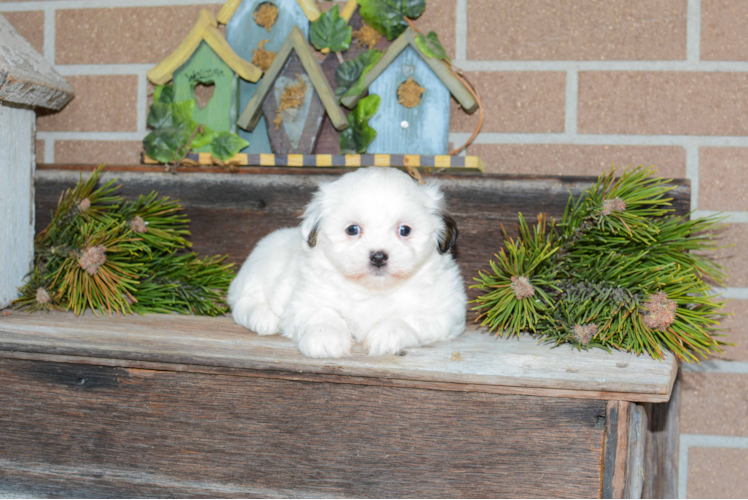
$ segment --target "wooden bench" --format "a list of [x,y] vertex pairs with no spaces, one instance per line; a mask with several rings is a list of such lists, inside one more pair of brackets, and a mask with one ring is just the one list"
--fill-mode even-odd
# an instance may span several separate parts
[[[676,471],[672,445],[677,442],[677,363],[671,355],[661,362],[622,353],[579,352],[566,345],[555,349],[529,338],[499,340],[473,327],[455,341],[406,350],[404,356],[366,357],[357,346],[354,357],[341,360],[313,360],[302,357],[292,342],[277,336],[260,337],[233,324],[230,319],[158,315],[117,318],[76,317],[67,313],[31,315],[16,312],[0,320],[0,495],[100,497],[265,497],[274,496],[335,497],[666,497],[672,494]],[[246,169],[253,175],[200,173],[165,174],[137,169],[106,173],[120,178],[127,196],[155,190],[182,200],[192,221],[194,248],[207,253],[228,253],[240,263],[258,239],[276,227],[294,224],[318,181],[332,179],[341,171],[321,170]],[[516,213],[560,215],[570,191],[578,195],[593,179],[571,178],[488,176],[451,174],[439,176],[461,233],[457,257],[467,282],[502,245],[500,223],[516,232]],[[45,224],[62,188],[74,184],[80,168],[38,168],[36,180],[38,228]],[[688,210],[688,181],[677,181],[674,203],[680,214]]]

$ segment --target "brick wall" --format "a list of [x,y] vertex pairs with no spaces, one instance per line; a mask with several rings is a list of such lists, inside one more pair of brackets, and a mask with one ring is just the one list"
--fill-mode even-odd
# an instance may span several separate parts
[[[724,242],[736,245],[720,251],[720,259],[732,272],[724,295],[735,300],[727,308],[736,314],[723,322],[738,345],[715,360],[684,369],[679,493],[691,497],[746,497],[748,489],[748,257],[748,107],[748,0],[428,0],[427,12],[418,23],[422,29],[434,29],[479,90],[487,110],[482,132],[467,153],[482,156],[491,172],[595,175],[610,165],[655,164],[663,175],[689,178],[692,183],[692,204],[700,215],[724,210],[730,216]],[[221,0],[72,0],[0,1],[0,11],[76,87],[76,99],[59,114],[38,118],[38,153],[40,163],[138,163],[148,104],[146,71],[168,54],[189,31],[201,7],[218,12]],[[450,141],[459,145],[471,134],[476,118],[462,114],[454,105]]]

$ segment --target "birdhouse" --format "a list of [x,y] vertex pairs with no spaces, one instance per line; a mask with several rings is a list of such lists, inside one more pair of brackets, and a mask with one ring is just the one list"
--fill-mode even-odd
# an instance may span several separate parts
[[[217,28],[217,19],[210,11],[202,10],[198,20],[188,35],[174,52],[147,73],[149,79],[153,84],[162,85],[173,80],[174,101],[197,99],[193,115],[195,122],[206,125],[215,132],[236,132],[235,122],[238,111],[237,86],[239,81],[257,81],[262,74],[261,70],[237,55]],[[202,103],[196,97],[196,89],[199,85],[213,91],[206,103]],[[209,145],[196,151],[209,150]]]
[[294,26],[265,74],[238,120],[239,127],[251,132],[256,130],[264,113],[267,124],[267,132],[273,153],[286,154],[310,154],[314,151],[324,118],[326,113],[337,131],[347,128],[348,124],[344,113],[337,103],[337,98],[300,29]]
[[477,101],[469,90],[452,72],[447,64],[441,60],[426,56],[416,44],[414,31],[409,28],[391,44],[380,60],[365,77],[365,88],[360,94],[341,99],[342,105],[352,109],[367,91],[380,97],[381,101],[378,112],[368,123],[377,131],[377,136],[367,149],[369,154],[404,154],[443,155],[447,153],[450,115],[450,93],[469,114],[478,107]]
[[[223,7],[218,15],[219,22],[226,24],[226,37],[229,44],[238,55],[249,61],[253,61],[267,71],[273,55],[279,51],[294,27],[298,28],[306,39],[308,35],[310,22],[319,18],[319,11],[312,0],[229,0]],[[251,144],[242,151],[246,153],[273,153],[266,124],[262,119],[252,132],[239,129],[237,134]],[[243,80],[239,85],[239,108],[244,110],[254,95],[259,84]]]

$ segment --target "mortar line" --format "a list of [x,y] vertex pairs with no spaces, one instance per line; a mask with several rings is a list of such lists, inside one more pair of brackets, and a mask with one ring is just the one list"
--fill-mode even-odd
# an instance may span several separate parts
[[691,363],[686,363],[682,365],[682,369],[687,372],[712,373],[735,374],[748,375],[748,362],[720,360],[707,360],[700,363],[701,364]]
[[[621,134],[577,134],[555,133],[495,133],[485,132],[479,134],[475,139],[475,144],[551,144],[606,145],[659,146],[679,146],[685,148],[692,144],[701,147],[748,147],[748,136],[709,136],[687,135],[655,135]],[[449,139],[457,142],[466,140],[471,134],[460,132],[452,132]]]
[[701,0],[688,0],[687,13],[687,60],[690,62],[698,62],[700,59],[701,22]]
[[627,71],[678,72],[748,72],[748,62],[740,61],[692,61],[686,60],[664,61],[556,61],[549,60],[509,61],[491,61],[462,59],[456,58],[454,63],[465,71],[480,72],[515,71],[566,71],[570,70],[585,71]]
[[145,63],[143,64],[93,64],[71,65],[55,65],[55,69],[63,76],[78,76],[101,75],[115,75],[140,74],[145,72],[154,67],[156,63]]
[[698,210],[699,190],[699,148],[698,144],[688,142],[685,146],[686,150],[686,178],[691,180],[691,204],[690,206],[691,210]]
[[678,485],[678,498],[683,499],[687,498],[688,473],[688,462],[689,448],[693,447],[724,448],[748,449],[748,437],[719,436],[715,435],[706,435],[688,434],[682,433],[679,437]]
[[54,65],[55,61],[55,49],[56,27],[55,23],[56,19],[56,9],[53,7],[48,7],[44,9],[44,24],[43,55],[47,61]]
[[467,22],[468,0],[456,0],[455,25],[455,59],[462,60],[467,60]]
[[137,112],[136,116],[138,132],[145,134],[146,132],[147,108],[147,95],[148,89],[146,72],[142,70],[138,76],[137,95],[137,100],[136,104],[137,108]]
[[565,127],[564,125],[565,134],[570,135],[577,135],[577,129],[578,97],[578,72],[572,69],[567,71],[566,76],[565,103]]
[[55,131],[37,132],[37,138],[45,140],[78,140],[101,141],[141,141],[146,135],[145,131],[117,132],[75,132]]
[[154,7],[192,5],[215,4],[223,4],[226,0],[68,0],[46,1],[42,0],[40,1],[16,2],[7,2],[0,4],[0,11],[24,11],[41,10],[53,6],[57,9],[66,9],[111,8],[136,7]]
[[748,223],[748,211],[724,211],[702,210],[696,210],[693,217],[704,217],[716,215],[726,217],[724,223],[735,224],[744,224]]
[[748,288],[732,287],[722,288],[724,287],[710,287],[713,293],[721,294],[722,298],[731,299],[743,299],[748,300]]

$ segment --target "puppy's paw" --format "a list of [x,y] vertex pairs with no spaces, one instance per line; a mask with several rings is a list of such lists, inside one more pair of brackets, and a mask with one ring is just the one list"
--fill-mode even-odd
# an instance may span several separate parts
[[389,320],[381,323],[372,328],[367,335],[364,341],[364,347],[370,356],[376,356],[388,354],[398,354],[402,349],[419,345],[419,341],[415,332],[412,328],[402,321],[398,320]]
[[240,301],[231,313],[236,323],[255,332],[260,335],[270,335],[279,333],[279,317],[272,312],[268,306],[264,305],[256,305],[253,307],[244,306]]
[[299,349],[303,355],[313,358],[339,358],[351,355],[352,339],[348,331],[325,325],[315,325],[308,328],[302,335],[299,341]]

